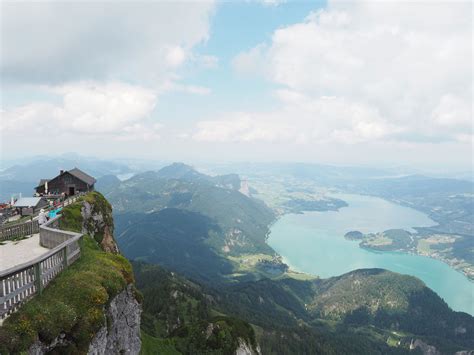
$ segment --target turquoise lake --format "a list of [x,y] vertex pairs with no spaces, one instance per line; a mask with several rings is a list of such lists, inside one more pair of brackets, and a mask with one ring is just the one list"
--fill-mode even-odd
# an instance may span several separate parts
[[284,259],[294,269],[320,276],[324,278],[338,275],[360,268],[383,268],[396,272],[416,276],[422,280],[448,303],[451,308],[457,311],[463,311],[474,315],[474,284],[463,275],[442,262],[428,257],[392,252],[373,252],[360,248],[357,242],[345,240],[344,233],[353,230],[358,230],[364,233],[378,232],[394,228],[410,230],[414,227],[431,226],[437,224],[426,215],[418,211],[389,202],[379,198],[358,195],[338,194],[333,196],[348,202],[349,206],[342,208],[338,211],[318,212],[307,212],[303,214],[290,214],[282,216],[272,227],[268,242]]

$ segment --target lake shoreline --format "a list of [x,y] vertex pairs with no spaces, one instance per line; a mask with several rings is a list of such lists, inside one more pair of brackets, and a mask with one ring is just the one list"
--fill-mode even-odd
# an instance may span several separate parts
[[[425,257],[443,262],[451,268],[466,277],[470,282],[474,283],[474,278],[471,278],[469,274],[463,269],[454,267],[455,262],[450,259],[437,255],[423,254],[403,249],[390,251],[377,250],[369,247],[365,247],[360,244],[362,240],[344,238],[348,241],[352,242],[359,241],[359,247],[370,252],[388,253],[392,253],[392,252]],[[339,212],[340,209],[349,207],[349,204],[340,196],[345,194],[343,193],[333,193],[329,196],[340,199],[348,205],[339,207],[335,210],[319,211],[314,211],[286,212],[278,215],[272,223],[268,227],[269,229],[283,217],[287,215],[299,215],[307,213],[318,212],[323,213],[333,211]],[[411,208],[415,209],[415,210],[425,214],[425,212],[419,209],[416,209],[416,206],[408,206],[397,202],[373,195],[363,194],[358,194],[356,195],[379,198],[387,202],[395,204],[402,207]],[[418,228],[426,228],[422,227],[414,226],[409,229],[416,232]],[[265,241],[268,246],[268,239],[270,235],[270,232],[265,236]],[[293,267],[284,260],[285,263],[291,268]],[[439,225],[439,222],[434,221],[436,226]],[[294,270],[302,273],[306,273],[304,271]],[[382,231],[376,231],[373,233],[384,232]],[[285,258],[277,253],[283,259]],[[414,234],[418,236],[418,233]]]
[[[440,261],[447,265],[453,270],[461,274],[466,277],[467,280],[474,284],[474,279],[469,277],[469,274],[462,269],[458,268],[455,268],[450,261],[450,259],[447,259],[439,256],[427,255],[416,252],[410,251],[401,250],[387,251],[378,250],[368,247],[361,246],[359,241],[359,247],[370,252],[381,253],[397,253],[416,256],[423,257],[431,259]],[[357,242],[356,240],[352,240],[352,243],[353,242]]]
[[[442,258],[425,255],[405,250],[389,251],[375,250],[354,245],[348,240],[344,238],[344,233],[326,232],[321,229],[329,219],[336,218],[345,223],[343,227],[348,231],[357,229],[357,222],[366,228],[365,232],[395,228],[394,226],[364,224],[364,218],[378,219],[371,213],[360,214],[345,218],[352,204],[350,199],[356,199],[359,204],[364,199],[384,204],[390,204],[391,208],[408,209],[404,211],[409,218],[404,220],[409,225],[401,225],[396,228],[403,228],[421,225],[432,225],[437,224],[422,212],[373,196],[351,195],[349,199],[344,199],[350,205],[337,211],[306,211],[301,214],[287,213],[279,214],[269,226],[270,230],[265,239],[266,243],[281,257],[283,261],[292,270],[309,275],[324,278],[336,277],[357,269],[381,268],[402,274],[414,276],[420,279],[430,288],[444,298],[453,309],[464,311],[470,314],[474,313],[471,306],[466,304],[465,298],[472,290],[473,281],[463,272],[455,268]],[[395,260],[396,264],[390,265],[389,261],[378,262],[374,260],[363,261],[351,260],[351,254],[346,258],[348,251],[354,248],[378,257],[368,259],[386,259]],[[446,282],[446,277],[457,280],[460,285],[458,291],[462,294],[460,298],[455,296],[448,286],[454,282]],[[382,215],[387,220],[397,223],[405,223],[390,215]],[[301,244],[302,238],[297,234],[307,234],[306,239]],[[460,277],[447,277],[453,271]],[[417,214],[421,217],[421,223],[416,222]],[[439,273],[440,280],[433,282],[433,275],[435,279]],[[327,241],[336,245],[331,247]],[[462,276],[463,282],[457,279]],[[433,266],[432,262],[440,263]],[[409,216],[415,212],[415,217]],[[346,248],[351,243],[353,247]],[[325,258],[331,259],[326,263]],[[295,254],[294,249],[299,249]]]

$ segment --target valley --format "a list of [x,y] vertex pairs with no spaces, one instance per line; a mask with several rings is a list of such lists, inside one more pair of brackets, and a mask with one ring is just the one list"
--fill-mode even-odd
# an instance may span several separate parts
[[460,241],[463,237],[453,234],[440,234],[436,233],[422,234],[412,234],[404,230],[387,230],[383,232],[364,234],[359,238],[361,248],[376,251],[393,251],[424,256],[439,260],[465,275],[469,280],[474,281],[474,265],[469,261],[455,256],[452,252],[455,244]]
[[[98,178],[97,188],[113,206],[113,219],[106,218],[121,252],[132,264],[137,287],[136,298],[141,304],[141,354],[192,354],[197,353],[224,354],[242,351],[253,354],[337,353],[400,354],[434,348],[441,354],[473,349],[472,283],[464,276],[440,261],[413,254],[415,243],[421,255],[467,238],[461,235],[438,231],[435,238],[432,229],[441,228],[436,215],[389,201],[388,197],[371,196],[360,189],[364,176],[378,172],[346,169],[315,169],[305,167],[301,176],[301,166],[275,171],[242,172],[238,169],[207,175],[183,163],[174,163],[159,170],[139,172],[120,180],[111,171]],[[80,205],[64,211],[67,220],[76,225],[80,216]],[[457,219],[461,213],[453,213],[452,218]]]
[[433,222],[422,213],[377,198],[358,195],[347,195],[343,197],[350,205],[337,212],[309,212],[302,214],[291,214],[283,216],[272,227],[268,242],[284,259],[290,266],[300,271],[316,274],[323,278],[340,275],[355,269],[368,268],[381,268],[418,277],[441,296],[453,309],[460,310],[473,314],[472,299],[474,284],[463,275],[439,260],[398,251],[387,250],[387,242],[390,238],[377,238],[372,241],[377,247],[368,248],[359,246],[360,241],[350,241],[342,236],[354,228],[370,235],[371,230],[384,230],[397,231],[409,229],[412,224],[427,225]]
[[[359,242],[361,247],[376,251],[394,251],[425,256],[439,260],[465,275],[469,280],[474,280],[474,234],[473,229],[474,212],[473,183],[467,181],[451,179],[438,179],[420,176],[390,177],[388,172],[358,169],[322,167],[292,164],[286,167],[280,167],[280,172],[276,172],[274,167],[243,166],[239,169],[248,177],[254,190],[253,197],[262,199],[280,215],[288,213],[298,213],[314,211],[332,211],[348,207],[343,194],[353,194],[377,197],[422,212],[431,218],[431,224],[426,225],[414,223],[408,224],[398,232],[388,230],[382,226],[378,229],[367,231],[368,235]],[[357,231],[354,224],[344,231],[341,236],[352,230]],[[292,205],[300,207],[295,209],[287,208]]]
[[[193,285],[195,297],[200,293],[200,302],[190,299],[183,304],[171,300],[171,309],[144,308],[144,319],[154,320],[143,328],[146,342],[183,350],[195,345],[191,334],[202,327],[197,319],[207,319],[207,324],[225,321],[219,327],[224,333],[229,325],[229,335],[238,324],[215,317],[235,317],[250,323],[263,353],[284,353],[330,351],[377,353],[405,352],[413,339],[445,351],[470,347],[455,333],[442,327],[471,328],[472,317],[465,313],[452,311],[442,298],[428,288],[425,284],[443,294],[443,298],[456,309],[473,313],[466,305],[472,284],[445,264],[437,262],[433,270],[425,270],[431,259],[389,252],[371,252],[343,238],[349,230],[374,231],[401,228],[415,234],[414,226],[428,228],[436,223],[422,213],[378,199],[383,205],[375,208],[383,218],[370,218],[371,213],[345,215],[355,204],[349,195],[339,194],[342,189],[299,179],[246,175],[247,184],[246,195],[240,192],[240,179],[236,174],[205,175],[184,164],[173,164],[157,172],[140,173],[122,182],[112,179],[102,186],[102,191],[114,206],[118,242],[125,255],[135,263],[146,263],[146,267],[135,267],[138,281],[143,269],[150,278],[158,266],[170,271],[173,278],[181,275],[184,284]],[[314,230],[305,226],[306,221],[325,227],[333,214],[341,219],[334,223],[344,227],[335,233],[324,232],[327,241],[319,239],[315,245],[305,243],[304,236],[314,240]],[[160,314],[178,321],[175,329],[162,333],[163,325],[155,318]],[[441,286],[454,289],[447,280],[451,278],[457,287],[458,301],[446,296]],[[360,252],[374,256],[371,262],[353,260]],[[441,276],[438,284],[432,283],[423,271]],[[354,298],[353,282],[364,287],[360,288],[360,298]],[[421,278],[425,283],[416,278],[377,269],[381,267]],[[201,303],[208,310],[204,313],[193,311],[195,305]],[[148,298],[160,290],[158,280],[155,289],[150,289]],[[314,340],[303,344],[295,340],[302,337]],[[387,203],[405,219],[387,210]],[[152,288],[152,283],[138,288],[142,290]],[[326,243],[337,243],[336,249],[331,249]],[[413,312],[423,314],[422,318],[413,318]],[[452,319],[456,327],[448,326],[447,319]],[[282,228],[287,219],[296,221]],[[330,294],[335,303],[326,305]],[[361,200],[375,198],[357,195]],[[431,330],[420,332],[423,327]]]
[[472,1],[255,0],[37,1],[0,0],[1,41],[0,178],[0,355],[474,355],[474,126],[472,104],[473,11]]

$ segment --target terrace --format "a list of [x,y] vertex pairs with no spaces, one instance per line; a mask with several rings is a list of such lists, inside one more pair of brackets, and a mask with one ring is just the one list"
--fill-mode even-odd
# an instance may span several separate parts
[[[26,301],[43,290],[60,272],[80,257],[79,241],[83,234],[60,230],[60,214],[41,226],[36,218],[0,228],[0,322],[17,309]],[[73,196],[63,202],[62,207],[75,202],[80,196]]]

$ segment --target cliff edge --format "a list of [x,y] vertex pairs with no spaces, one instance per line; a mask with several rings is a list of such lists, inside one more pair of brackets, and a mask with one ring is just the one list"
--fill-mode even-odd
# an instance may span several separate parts
[[99,193],[92,192],[63,209],[60,224],[61,229],[85,233],[80,243],[81,249],[81,258],[59,274],[42,293],[23,305],[19,310],[8,318],[0,328],[0,355],[26,353],[37,355],[51,352],[66,353],[79,353],[95,355],[110,354],[139,354],[141,345],[140,332],[141,305],[139,293],[135,289],[132,267],[128,260],[121,255],[113,236],[114,229],[111,204]]

